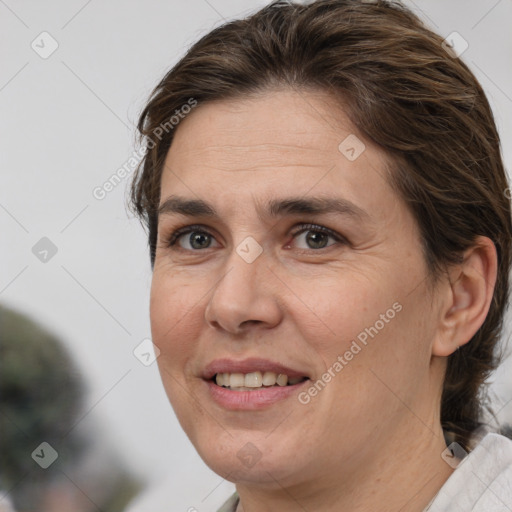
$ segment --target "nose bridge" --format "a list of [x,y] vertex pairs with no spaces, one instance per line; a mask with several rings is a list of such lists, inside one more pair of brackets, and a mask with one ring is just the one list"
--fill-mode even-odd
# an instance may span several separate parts
[[218,295],[226,293],[239,297],[238,303],[258,293],[259,286],[262,282],[264,271],[268,263],[263,252],[262,246],[252,237],[248,236],[232,248],[231,253],[226,261],[224,277],[220,280],[215,288],[214,293]]
[[207,322],[217,324],[226,330],[237,332],[242,323],[252,321],[267,323],[271,324],[277,321],[279,316],[278,306],[266,283],[271,273],[267,270],[268,262],[261,245],[253,237],[248,236],[232,248],[231,253],[226,261],[225,272],[212,291],[205,313]]

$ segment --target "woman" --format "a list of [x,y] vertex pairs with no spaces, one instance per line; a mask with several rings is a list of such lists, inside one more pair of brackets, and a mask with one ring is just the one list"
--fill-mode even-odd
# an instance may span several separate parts
[[246,19],[226,23],[202,38],[158,84],[140,118],[139,129],[148,149],[132,185],[132,206],[147,226],[153,272],[150,313],[153,341],[160,351],[159,368],[166,391],[180,423],[205,463],[221,476],[237,484],[237,491],[221,511],[399,511],[512,510],[512,443],[500,434],[483,435],[481,387],[498,362],[495,352],[507,300],[512,229],[506,179],[494,119],[482,89],[452,45],[424,27],[414,15],[400,4],[382,1],[320,0],[306,5],[277,1]]

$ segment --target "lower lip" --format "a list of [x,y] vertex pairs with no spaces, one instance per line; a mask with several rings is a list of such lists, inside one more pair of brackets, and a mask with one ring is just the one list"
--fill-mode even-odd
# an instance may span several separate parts
[[231,410],[252,410],[261,409],[283,400],[297,394],[297,391],[309,381],[307,380],[297,384],[284,386],[274,386],[266,388],[257,389],[253,391],[235,391],[219,386],[212,381],[205,381],[208,387],[209,392],[213,400],[222,407]]

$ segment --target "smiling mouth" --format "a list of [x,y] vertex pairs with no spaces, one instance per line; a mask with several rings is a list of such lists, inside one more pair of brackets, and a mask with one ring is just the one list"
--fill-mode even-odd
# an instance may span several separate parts
[[234,391],[253,391],[267,388],[293,386],[301,383],[308,379],[308,377],[291,377],[282,373],[256,371],[244,374],[242,373],[217,373],[211,379],[217,386]]

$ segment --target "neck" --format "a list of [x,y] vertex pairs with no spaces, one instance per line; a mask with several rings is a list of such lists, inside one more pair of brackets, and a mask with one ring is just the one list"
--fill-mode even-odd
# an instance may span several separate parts
[[381,446],[378,453],[369,460],[365,460],[359,469],[340,467],[334,468],[320,477],[288,486],[282,486],[277,480],[274,486],[262,488],[252,483],[248,485],[242,484],[236,486],[241,501],[236,512],[269,512],[277,510],[281,512],[295,512],[299,510],[314,510],[318,512],[366,512],[370,510],[378,510],[382,512],[423,512],[454,470],[440,456],[446,446],[440,424],[432,431],[415,417],[404,428],[395,430],[393,439]]

